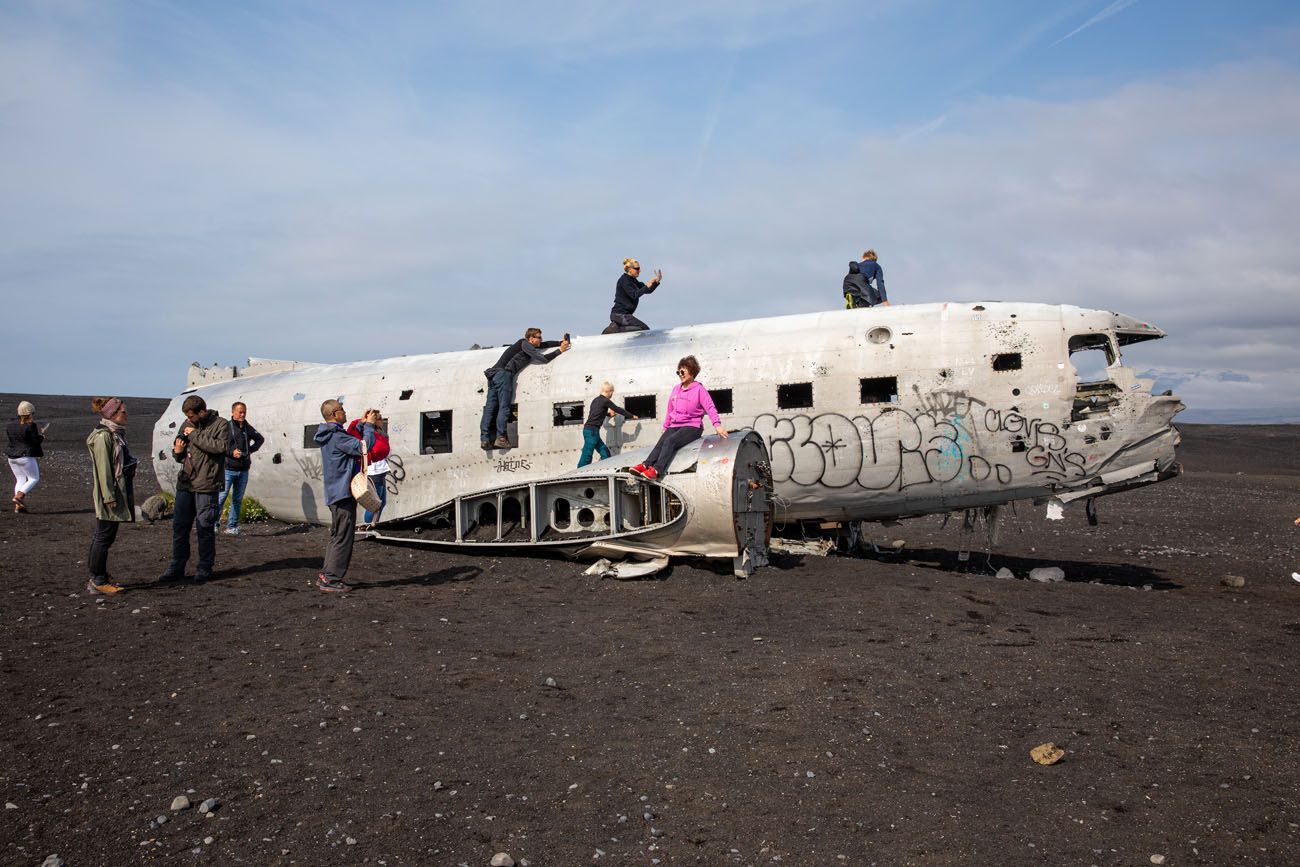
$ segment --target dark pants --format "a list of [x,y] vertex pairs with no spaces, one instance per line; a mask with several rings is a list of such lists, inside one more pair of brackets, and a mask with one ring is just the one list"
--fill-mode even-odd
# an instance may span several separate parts
[[649,326],[631,314],[610,313],[611,324],[601,333],[604,334],[641,331],[648,330]]
[[493,439],[493,429],[495,425],[495,435],[499,437],[507,437],[510,408],[514,397],[515,376],[507,370],[498,370],[489,381],[487,397],[481,423],[481,440],[486,441]]
[[601,439],[601,432],[599,428],[594,429],[583,427],[584,443],[578,464],[579,469],[591,463],[593,458],[593,452],[599,453],[602,460],[610,456],[609,450]]
[[666,430],[659,439],[646,461],[646,465],[655,469],[657,474],[662,475],[666,472],[675,454],[683,447],[700,438],[702,434],[702,427],[674,427]]
[[108,553],[117,536],[120,522],[100,519],[96,519],[96,526],[91,542],[87,561],[91,579],[97,584],[104,584],[109,582],[107,567]]
[[355,499],[350,498],[330,504],[331,520],[330,536],[324,559],[323,572],[328,580],[342,580],[349,568],[353,549],[357,504]]
[[167,570],[169,574],[178,576],[183,575],[190,556],[190,532],[192,527],[196,527],[198,554],[197,575],[206,577],[212,574],[216,552],[215,529],[219,514],[220,492],[203,493],[177,489],[175,496],[171,562]]

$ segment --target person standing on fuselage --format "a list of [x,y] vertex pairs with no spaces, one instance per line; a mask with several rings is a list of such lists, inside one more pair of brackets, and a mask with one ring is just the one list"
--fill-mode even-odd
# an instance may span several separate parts
[[657,269],[652,279],[647,283],[640,282],[641,267],[638,261],[632,258],[623,259],[624,273],[617,282],[614,302],[610,315],[610,325],[601,333],[606,334],[648,330],[649,326],[634,315],[641,297],[654,292],[662,282],[662,272]]
[[239,535],[239,517],[251,467],[251,455],[263,445],[264,437],[246,420],[247,406],[241,401],[232,405],[229,423],[230,440],[226,455],[224,487],[218,507],[218,517],[229,501],[230,508],[225,535]]
[[584,442],[578,465],[579,468],[592,463],[593,451],[598,452],[602,460],[610,456],[610,452],[601,439],[601,429],[607,417],[612,418],[618,415],[635,420],[640,418],[631,414],[625,409],[613,403],[614,385],[607,381],[602,384],[600,395],[591,402],[588,415],[583,428]]
[[[562,341],[543,341],[541,328],[527,328],[524,338],[507,347],[495,364],[484,371],[488,381],[487,396],[481,422],[481,447],[486,450],[493,448],[509,448],[508,427],[510,408],[514,400],[515,386],[518,373],[531,364],[546,364],[571,347],[567,333]],[[544,353],[543,349],[558,348],[558,352]]]

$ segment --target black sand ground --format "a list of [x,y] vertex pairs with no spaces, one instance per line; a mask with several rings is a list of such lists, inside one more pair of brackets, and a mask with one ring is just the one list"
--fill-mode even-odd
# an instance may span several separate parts
[[[82,595],[90,523],[86,399],[39,398],[51,448],[28,515],[0,514],[0,714],[1,862],[30,866],[57,852],[71,864],[486,864],[501,850],[532,864],[1026,864],[1083,865],[1300,864],[1300,586],[1288,577],[1300,564],[1300,466],[1296,428],[1185,427],[1183,478],[1101,502],[1101,526],[1089,528],[1080,510],[1053,524],[1026,506],[1008,520],[993,555],[973,554],[974,567],[1061,565],[1067,583],[1043,584],[957,572],[961,530],[934,517],[879,532],[909,543],[901,554],[871,560],[785,556],[746,582],[705,566],[677,565],[664,581],[600,582],[560,559],[478,559],[362,544],[353,565],[358,591],[343,599],[311,590],[325,531],[267,523],[220,541],[216,579],[196,587],[154,584],[168,557],[169,527],[132,524],[121,532],[110,567],[129,592],[109,600]],[[160,401],[134,400],[132,437],[143,456]],[[221,801],[213,816],[168,810],[179,793]],[[1054,767],[1034,765],[1028,751],[1047,740],[1068,751]],[[1245,576],[1244,589],[1221,587],[1224,574]]]

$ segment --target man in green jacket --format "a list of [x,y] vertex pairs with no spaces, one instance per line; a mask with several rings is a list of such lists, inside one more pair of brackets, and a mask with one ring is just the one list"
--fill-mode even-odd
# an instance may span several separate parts
[[189,531],[197,524],[198,563],[194,580],[203,581],[212,577],[215,558],[215,528],[219,515],[219,498],[224,486],[225,457],[229,444],[229,424],[214,411],[208,410],[204,398],[191,394],[181,405],[187,421],[173,442],[173,458],[183,466],[178,476],[173,519],[173,530],[171,562],[159,581],[183,580],[190,553]]

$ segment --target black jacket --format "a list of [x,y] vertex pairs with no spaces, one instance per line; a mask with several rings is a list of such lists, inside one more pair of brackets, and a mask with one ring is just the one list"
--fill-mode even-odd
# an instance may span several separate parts
[[505,349],[496,364],[484,371],[486,377],[490,380],[497,371],[504,369],[513,375],[517,374],[531,363],[545,364],[557,357],[561,352],[544,353],[540,350],[557,348],[562,344],[557,341],[543,341],[535,349],[526,339],[522,338]]
[[601,428],[610,409],[616,413],[630,419],[631,414],[623,408],[616,405],[608,398],[601,394],[591,402],[588,416],[584,424],[584,428],[596,429]]
[[[240,471],[248,470],[251,465],[251,454],[257,451],[264,444],[264,438],[248,421],[240,422],[229,420],[230,441],[226,451],[226,469]],[[236,450],[241,451],[241,457],[235,458],[232,453]]]
[[44,438],[35,422],[24,424],[15,419],[7,425],[6,430],[8,438],[8,448],[6,453],[9,458],[40,457],[44,455],[41,444]]
[[629,315],[635,313],[640,299],[643,295],[653,293],[660,284],[650,287],[626,273],[619,278],[617,283],[614,303],[611,310],[611,314],[625,314]]
[[843,294],[852,298],[851,307],[871,307],[879,303],[880,299],[868,280],[860,271],[860,264],[856,261],[849,261],[849,271],[843,281]]

